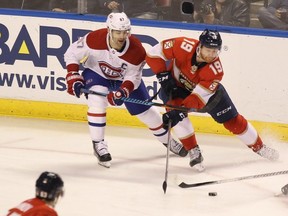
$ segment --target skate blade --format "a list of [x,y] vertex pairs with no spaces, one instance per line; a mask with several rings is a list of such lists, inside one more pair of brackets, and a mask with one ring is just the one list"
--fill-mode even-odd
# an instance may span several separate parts
[[101,167],[102,166],[106,168],[110,168],[111,164],[111,162],[107,161],[108,162],[103,162],[99,161],[98,163]]
[[271,161],[277,161],[279,158],[279,154],[275,154],[275,155],[269,157],[261,156],[262,157]]
[[281,192],[280,193],[276,193],[275,192],[274,197],[284,197],[286,195]]
[[274,155],[271,160],[272,161],[277,161],[279,158],[279,153],[277,152],[276,151]]
[[192,167],[197,170],[199,172],[203,172],[205,169],[204,165],[201,163],[197,164]]
[[263,156],[262,157],[266,158],[271,161],[277,161],[279,158],[279,153],[277,151],[273,151],[275,152],[271,155],[267,157]]

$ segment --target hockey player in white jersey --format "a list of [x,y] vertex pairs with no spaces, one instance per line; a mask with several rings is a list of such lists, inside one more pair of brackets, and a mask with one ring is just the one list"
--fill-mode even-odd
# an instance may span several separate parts
[[[104,135],[106,123],[106,110],[108,103],[114,106],[120,106],[124,104],[131,115],[135,115],[148,127],[161,143],[167,146],[168,136],[167,130],[162,128],[162,119],[160,114],[156,108],[137,104],[123,102],[122,97],[129,97],[141,100],[149,99],[148,92],[142,79],[142,72],[145,61],[146,52],[139,40],[131,34],[131,26],[129,18],[123,13],[112,13],[107,16],[107,28],[97,30],[89,33],[72,44],[67,50],[64,56],[68,72],[66,78],[68,93],[79,98],[81,94],[81,89],[85,88],[109,95],[106,97],[89,94],[87,100],[88,109],[87,116],[95,156],[98,158],[99,164],[106,167],[110,167],[112,158],[108,150],[108,147]],[[182,145],[173,139],[171,139],[171,151],[176,154],[182,157],[186,156],[187,152]],[[85,68],[81,75],[79,72],[80,61]]]

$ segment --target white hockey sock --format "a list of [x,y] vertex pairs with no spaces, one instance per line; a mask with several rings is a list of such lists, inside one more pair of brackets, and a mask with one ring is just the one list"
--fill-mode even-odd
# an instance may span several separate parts
[[146,111],[142,113],[137,115],[137,116],[141,122],[142,121],[145,125],[147,125],[152,132],[155,137],[162,143],[167,143],[168,137],[168,135],[167,130],[163,129],[162,124],[162,119],[160,114],[157,108],[155,107],[151,107]]

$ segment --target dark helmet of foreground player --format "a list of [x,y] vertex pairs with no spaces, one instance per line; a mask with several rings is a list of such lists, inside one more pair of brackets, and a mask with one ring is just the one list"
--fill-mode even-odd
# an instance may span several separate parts
[[208,48],[218,48],[220,51],[222,44],[222,40],[220,34],[217,30],[211,30],[205,29],[202,33],[199,38],[200,44]]
[[36,182],[36,197],[42,199],[49,201],[53,201],[57,200],[59,196],[63,196],[64,192],[64,183],[60,176],[58,174],[51,172],[46,172],[48,171],[44,172],[39,176],[39,177]]

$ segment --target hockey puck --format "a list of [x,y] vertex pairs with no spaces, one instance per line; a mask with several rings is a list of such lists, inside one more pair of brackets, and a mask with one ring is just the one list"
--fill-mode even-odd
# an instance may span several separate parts
[[211,196],[217,196],[217,192],[209,192],[208,195]]

